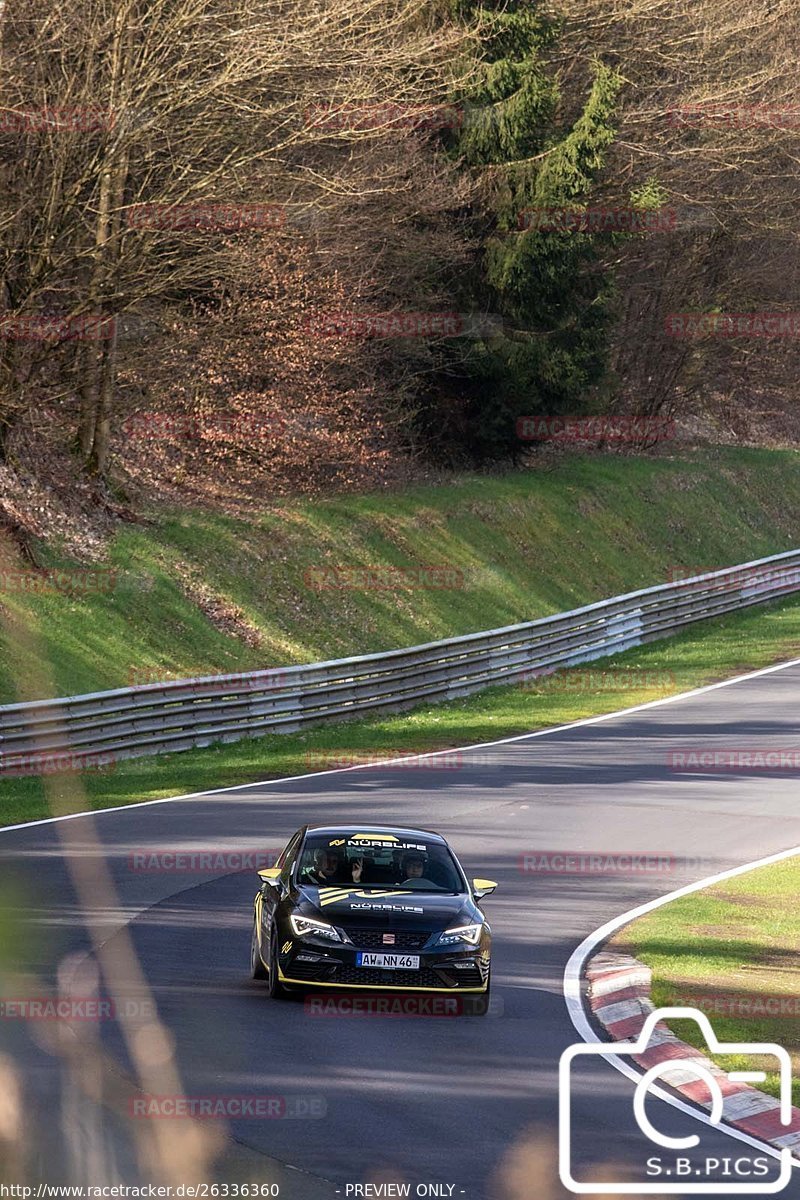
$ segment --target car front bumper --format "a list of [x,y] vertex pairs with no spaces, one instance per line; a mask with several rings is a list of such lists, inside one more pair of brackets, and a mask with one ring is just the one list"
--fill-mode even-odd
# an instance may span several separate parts
[[[412,953],[419,956],[419,970],[403,970],[358,966],[357,955],[363,948],[348,944],[321,944],[321,939],[291,939],[291,946],[284,942],[279,958],[279,977],[282,982],[305,987],[390,989],[406,991],[467,992],[485,992],[488,986],[490,959],[489,936],[476,945],[438,951],[402,950],[397,953]],[[385,952],[393,953],[388,946]]]

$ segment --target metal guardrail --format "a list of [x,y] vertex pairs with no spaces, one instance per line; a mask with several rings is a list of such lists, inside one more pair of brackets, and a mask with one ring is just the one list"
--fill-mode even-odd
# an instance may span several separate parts
[[0,775],[39,773],[45,759],[66,754],[93,762],[182,750],[274,732],[294,732],[309,725],[377,711],[399,711],[427,700],[442,701],[463,697],[491,685],[507,683],[607,656],[673,633],[694,622],[775,599],[800,590],[800,549],[737,566],[634,592],[533,621],[402,649],[324,662],[227,676],[208,676],[57,699],[0,706]]

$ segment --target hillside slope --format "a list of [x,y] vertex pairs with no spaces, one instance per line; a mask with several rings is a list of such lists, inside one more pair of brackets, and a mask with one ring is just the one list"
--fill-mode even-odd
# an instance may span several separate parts
[[[147,525],[123,526],[110,543],[108,566],[115,574],[94,587],[85,566],[57,558],[47,546],[36,547],[46,568],[67,571],[41,592],[7,575],[2,600],[7,616],[33,616],[42,648],[49,654],[58,694],[72,694],[176,676],[248,670],[391,648],[525,620],[668,579],[677,568],[700,572],[797,546],[800,479],[796,452],[726,449],[674,458],[571,457],[546,470],[462,478],[451,485],[315,501],[295,500],[274,505],[249,522],[200,511],[158,512]],[[18,698],[13,679],[34,675],[7,620],[0,667],[0,695],[5,702]],[[381,567],[409,571],[400,581],[379,587],[352,569]],[[418,570],[427,566],[447,569],[431,577]]]

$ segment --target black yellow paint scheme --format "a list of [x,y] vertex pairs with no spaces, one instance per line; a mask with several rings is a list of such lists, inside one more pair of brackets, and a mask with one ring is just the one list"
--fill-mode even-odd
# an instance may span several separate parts
[[[275,868],[259,872],[261,887],[255,897],[251,957],[252,975],[266,980],[272,997],[307,988],[472,994],[489,995],[491,963],[491,930],[478,904],[497,887],[491,880],[474,879],[469,883],[451,849],[437,833],[399,828],[372,827],[376,837],[435,839],[453,858],[460,880],[459,890],[445,893],[393,886],[323,886],[298,880],[295,865],[301,861],[306,837],[325,835],[332,845],[353,836],[350,827],[304,827],[293,836]],[[364,956],[388,955],[396,962],[415,962],[417,966],[387,968],[362,964]],[[468,931],[471,942],[454,941],[463,929]],[[315,925],[334,931],[336,938],[315,931]],[[442,934],[449,938],[452,944],[441,945]]]

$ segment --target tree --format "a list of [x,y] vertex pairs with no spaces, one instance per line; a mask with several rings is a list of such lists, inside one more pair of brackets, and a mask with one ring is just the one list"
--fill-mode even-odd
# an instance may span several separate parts
[[796,404],[800,353],[796,340],[708,339],[690,342],[664,334],[670,312],[795,311],[799,263],[796,233],[797,150],[800,115],[797,100],[797,58],[793,44],[797,10],[792,0],[772,0],[767,6],[748,0],[636,0],[611,7],[603,0],[561,0],[567,23],[564,36],[550,57],[568,95],[581,85],[594,55],[612,55],[628,82],[619,109],[620,134],[611,150],[603,186],[604,204],[623,204],[650,180],[660,187],[663,205],[676,216],[673,230],[631,241],[614,256],[620,301],[611,359],[618,383],[618,405],[639,413],[683,413],[698,436],[729,434],[728,415],[735,431],[762,436],[761,419]]
[[[429,430],[440,428],[442,446],[480,460],[517,456],[522,448],[515,431],[518,417],[532,413],[556,414],[582,410],[606,374],[612,285],[598,253],[596,236],[588,232],[542,228],[535,215],[542,209],[560,209],[579,204],[589,193],[614,137],[613,112],[621,81],[616,71],[597,63],[588,96],[577,118],[564,130],[559,121],[560,91],[544,62],[558,37],[560,27],[524,0],[481,5],[478,19],[485,30],[477,79],[458,97],[465,106],[466,120],[453,148],[467,170],[480,178],[486,244],[469,281],[467,303],[502,320],[502,334],[477,344],[464,361],[450,363],[448,390],[464,389],[464,401],[443,405],[440,394],[425,414]],[[464,3],[462,11],[472,16],[472,3]]]
[[[224,5],[215,0],[68,0],[54,7],[48,0],[7,0],[0,43],[0,87],[6,120],[0,128],[0,180],[11,183],[0,202],[0,258],[4,291],[0,299],[0,453],[18,416],[29,406],[32,380],[68,404],[77,389],[76,440],[85,467],[102,478],[107,472],[117,369],[119,318],[156,304],[212,297],[221,279],[236,286],[236,222],[191,218],[199,203],[250,212],[316,201],[324,211],[340,202],[337,173],[326,173],[326,148],[333,139],[327,114],[389,97],[396,103],[425,107],[442,96],[446,65],[468,36],[464,26],[434,23],[423,0],[393,0],[378,7],[365,0],[240,0]],[[388,137],[392,121],[380,119],[368,126],[336,132],[333,140],[356,145]],[[30,337],[31,321],[57,317],[46,336]]]

